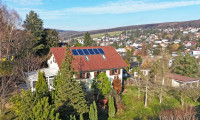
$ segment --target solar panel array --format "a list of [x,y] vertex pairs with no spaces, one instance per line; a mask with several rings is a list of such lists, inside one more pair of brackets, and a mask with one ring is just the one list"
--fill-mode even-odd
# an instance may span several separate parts
[[71,50],[74,56],[75,54],[75,56],[82,55],[92,55],[105,54],[103,50],[104,49],[98,48],[94,48],[96,49],[73,49]]

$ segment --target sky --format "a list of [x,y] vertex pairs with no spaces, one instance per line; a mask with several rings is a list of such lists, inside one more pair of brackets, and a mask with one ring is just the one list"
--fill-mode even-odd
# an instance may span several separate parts
[[6,4],[9,9],[14,9],[18,12],[22,19],[22,20],[26,20],[26,14],[28,14],[30,10],[32,10],[37,13],[44,23],[44,28],[50,28],[64,30],[70,30],[83,31],[103,29],[118,27],[122,26],[135,25],[155,23],[169,22],[182,21],[195,20],[200,19],[200,0],[2,0],[3,3]]

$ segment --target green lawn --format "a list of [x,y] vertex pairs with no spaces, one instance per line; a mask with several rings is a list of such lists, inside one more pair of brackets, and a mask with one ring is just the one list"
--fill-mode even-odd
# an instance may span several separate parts
[[[134,86],[127,86],[126,90],[127,91],[122,94],[122,98],[121,98],[124,103],[126,107],[126,109],[122,112],[118,112],[113,120],[132,120],[134,119],[138,120],[155,119],[159,119],[158,117],[158,113],[159,113],[161,109],[171,109],[179,107],[181,107],[181,105],[179,101],[172,96],[168,95],[166,95],[168,96],[163,98],[163,103],[161,104],[159,104],[158,98],[157,98],[153,96],[148,96],[148,107],[145,108],[144,105],[144,95],[141,95],[141,98],[138,99],[137,94],[137,88]],[[190,99],[186,99],[185,102],[185,104],[187,104],[196,106],[200,103],[195,103]]]
[[[94,38],[101,38],[106,34],[104,33],[100,33],[98,34],[92,34],[91,37]],[[123,32],[121,31],[116,31],[114,32],[108,32],[108,33],[110,36],[119,35]],[[79,36],[81,37],[76,37],[75,39],[79,38],[83,38],[83,36]]]
[[[100,38],[104,36],[105,34],[106,33],[102,33],[98,34],[94,34],[90,36],[93,38]],[[108,32],[108,33],[110,36],[119,35],[123,32],[121,31],[116,31],[114,32]]]

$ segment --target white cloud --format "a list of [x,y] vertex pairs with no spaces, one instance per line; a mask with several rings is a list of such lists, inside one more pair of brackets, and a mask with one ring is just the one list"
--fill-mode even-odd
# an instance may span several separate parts
[[181,7],[185,6],[198,5],[200,4],[200,0],[195,0],[182,1],[164,2],[155,2],[145,1],[147,2],[128,0],[130,1],[125,1],[111,2],[101,5],[97,6],[87,7],[79,7],[71,8],[63,10],[61,11],[68,14],[70,13],[73,14],[118,14],[131,13],[144,11],[155,10],[170,8]]
[[[33,10],[40,15],[41,18],[47,20],[54,20],[65,19],[71,16],[72,15],[87,15],[106,14],[122,14],[139,12],[146,11],[157,10],[171,8],[181,7],[195,5],[200,5],[200,0],[188,0],[182,1],[184,0],[179,0],[168,2],[161,2],[158,0],[145,0],[141,1],[135,0],[119,0],[121,1],[113,2],[107,2],[107,3],[95,6],[85,7],[76,7],[63,9],[57,10],[44,10],[40,9],[22,8],[16,8],[17,11],[21,14],[24,19],[25,17],[25,15],[29,13],[30,10]],[[41,4],[42,2],[42,0],[13,0],[11,1],[19,2],[23,2],[27,4],[29,3],[30,4],[36,2]]]
[[22,6],[27,6],[40,5],[42,4],[42,0],[7,0],[5,1],[13,2],[17,4],[24,5]]

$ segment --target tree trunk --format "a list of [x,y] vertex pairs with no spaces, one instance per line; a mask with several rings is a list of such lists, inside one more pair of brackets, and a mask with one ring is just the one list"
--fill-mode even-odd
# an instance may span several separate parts
[[156,84],[157,75],[155,75],[154,77],[154,81]]
[[165,80],[163,76],[162,81],[162,85],[161,87],[160,98],[159,102],[161,105],[162,101],[163,88]]
[[159,101],[160,105],[162,102],[162,97],[163,87],[161,87],[161,89]]
[[184,106],[184,102],[183,95],[181,95],[181,105]]
[[143,106],[147,107],[148,95],[148,91],[147,86],[146,84],[145,96],[145,105]]
[[100,92],[98,92],[97,99],[98,101],[100,93]]
[[139,82],[138,91],[138,98],[140,98],[140,80],[139,78]]

